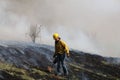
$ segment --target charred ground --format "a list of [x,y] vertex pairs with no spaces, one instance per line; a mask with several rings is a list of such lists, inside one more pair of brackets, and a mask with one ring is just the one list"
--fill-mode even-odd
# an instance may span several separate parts
[[[53,49],[54,49],[52,46],[36,44],[28,43],[22,43],[18,42],[14,43],[8,43],[4,42],[6,43],[2,43],[0,47],[0,80],[39,80],[120,80],[120,64],[116,62],[116,59],[118,60],[119,58],[113,58],[103,57],[98,55],[94,55],[92,54],[79,51],[73,50],[70,51],[71,57],[67,59],[66,60],[66,64],[68,68],[69,72],[69,77],[56,77],[54,74],[54,68],[52,65],[52,60],[53,60],[52,56],[54,52]],[[51,67],[52,72],[49,72],[48,67]]]

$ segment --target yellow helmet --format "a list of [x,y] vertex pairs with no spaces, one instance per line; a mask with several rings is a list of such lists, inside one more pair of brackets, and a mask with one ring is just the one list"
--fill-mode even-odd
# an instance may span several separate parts
[[55,39],[59,38],[59,34],[58,33],[54,33],[53,36],[54,40]]

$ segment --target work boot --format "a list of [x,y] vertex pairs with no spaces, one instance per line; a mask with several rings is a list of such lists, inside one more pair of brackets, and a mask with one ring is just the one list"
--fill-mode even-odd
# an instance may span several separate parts
[[63,74],[59,72],[58,74],[57,72],[57,76],[61,76]]
[[68,76],[68,73],[64,73],[64,76]]

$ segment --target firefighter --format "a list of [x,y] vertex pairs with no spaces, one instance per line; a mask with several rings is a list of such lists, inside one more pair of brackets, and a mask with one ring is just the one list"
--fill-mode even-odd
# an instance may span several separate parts
[[54,33],[53,36],[54,41],[55,39],[55,52],[53,56],[53,58],[55,58],[53,62],[55,65],[57,62],[57,75],[61,75],[61,70],[60,72],[61,65],[64,73],[64,75],[68,75],[68,73],[65,63],[64,63],[66,55],[68,58],[70,56],[69,51],[69,49],[66,43],[62,40],[61,39],[58,33]]

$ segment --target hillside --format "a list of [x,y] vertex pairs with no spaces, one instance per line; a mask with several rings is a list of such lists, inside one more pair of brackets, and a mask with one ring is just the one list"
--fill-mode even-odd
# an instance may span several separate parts
[[58,77],[54,75],[55,69],[54,71],[55,66],[52,66],[52,60],[53,60],[52,56],[54,52],[54,48],[51,46],[46,45],[29,43],[21,42],[1,42],[0,45],[0,80],[120,80],[120,67],[119,58],[113,58],[103,57],[98,55],[94,55],[92,54],[79,51],[73,50],[70,51],[71,55],[71,57],[65,60],[69,71],[69,77],[62,77],[64,76]]

